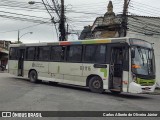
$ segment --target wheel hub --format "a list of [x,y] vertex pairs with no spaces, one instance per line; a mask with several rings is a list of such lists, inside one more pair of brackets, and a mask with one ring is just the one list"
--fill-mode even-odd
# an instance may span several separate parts
[[99,81],[97,80],[96,79],[93,83],[94,88],[98,89],[99,87],[100,89],[100,85],[101,86]]

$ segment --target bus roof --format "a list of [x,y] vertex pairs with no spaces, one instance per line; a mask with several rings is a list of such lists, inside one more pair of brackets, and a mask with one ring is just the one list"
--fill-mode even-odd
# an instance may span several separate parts
[[[54,45],[73,45],[88,44],[94,44],[109,43],[124,43],[128,41],[129,37],[120,37],[118,38],[112,38],[96,39],[80,40],[71,41],[67,41],[51,42],[47,42],[35,43],[15,44],[11,44],[10,47],[16,47],[31,46],[39,46]],[[129,39],[135,39],[140,40],[142,39],[136,38],[131,38]],[[142,40],[143,41],[150,43],[148,41]]]
[[97,39],[80,40],[72,41],[65,41],[53,42],[49,42],[35,43],[27,43],[23,44],[25,43],[21,44],[11,44],[10,47],[18,47],[22,46],[20,47],[27,46],[38,46],[53,45],[71,45],[86,44],[93,44],[108,43],[113,43],[126,42],[128,38],[126,37],[122,37],[124,38],[111,38]]

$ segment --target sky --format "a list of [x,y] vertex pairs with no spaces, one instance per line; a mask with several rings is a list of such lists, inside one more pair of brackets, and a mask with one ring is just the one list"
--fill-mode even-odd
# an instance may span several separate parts
[[[55,27],[50,21],[51,17],[50,16],[45,9],[44,5],[40,3],[37,3],[33,5],[29,5],[28,2],[31,0],[0,0],[0,40],[6,40],[14,42],[17,41],[18,37],[18,29],[20,32],[20,40],[24,43],[48,42],[50,42],[58,41],[58,40],[56,32]],[[106,13],[109,0],[64,0],[65,2],[65,7],[66,11],[65,14],[66,18],[66,22],[69,26],[69,32],[74,33],[80,33],[84,26],[88,25],[92,25],[97,16],[98,17],[102,16]],[[153,16],[160,17],[160,0],[131,0],[131,1],[129,5],[129,14],[133,14],[147,16]],[[124,0],[112,0],[115,14],[121,14],[123,9],[123,4]],[[69,35],[68,40],[76,40],[78,39],[77,34],[73,34]],[[50,11],[52,15],[55,19],[55,21],[59,21],[58,17],[54,11]],[[52,6],[51,0],[44,0],[47,5],[48,3]],[[34,0],[37,2],[42,2],[42,0]],[[48,23],[46,24],[42,24],[42,21]],[[57,30],[58,28],[58,24],[56,24]],[[28,33],[33,31],[33,34]],[[61,0],[56,0],[59,1]]]

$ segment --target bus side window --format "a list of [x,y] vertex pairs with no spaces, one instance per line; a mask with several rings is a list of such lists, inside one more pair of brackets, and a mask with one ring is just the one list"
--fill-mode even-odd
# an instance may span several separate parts
[[67,56],[67,61],[72,62],[81,62],[82,58],[82,45],[76,45],[74,46],[68,46],[67,49],[67,55],[66,58]]
[[95,55],[95,62],[98,63],[105,63],[106,59],[106,45],[98,45]]
[[51,49],[51,60],[54,61],[63,61],[64,59],[65,51],[65,47],[61,46],[53,46]]
[[17,60],[18,58],[17,54],[18,56],[17,52],[17,48],[10,48],[10,52],[9,57],[11,60]]
[[35,47],[28,47],[27,50],[26,59],[29,60],[34,60],[35,58],[35,54],[36,52]]
[[85,62],[94,63],[105,63],[106,59],[105,61],[106,57],[106,45],[86,45],[85,49],[84,60]]
[[43,61],[49,60],[50,55],[49,57],[50,51],[50,47],[46,46],[48,47],[39,47],[38,50],[38,60],[45,60]]
[[87,45],[85,46],[84,59],[85,62],[93,63],[94,61],[94,55],[96,51],[97,47],[96,45]]

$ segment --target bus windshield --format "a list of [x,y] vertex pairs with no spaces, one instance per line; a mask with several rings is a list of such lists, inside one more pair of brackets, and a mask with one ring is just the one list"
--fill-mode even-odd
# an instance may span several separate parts
[[133,58],[132,59],[132,69],[135,74],[143,75],[148,76],[148,75],[151,76],[155,74],[154,67],[155,66],[154,61],[154,57],[153,50],[151,49],[138,46],[133,46],[135,47],[131,47],[134,49],[135,53],[135,57]]

